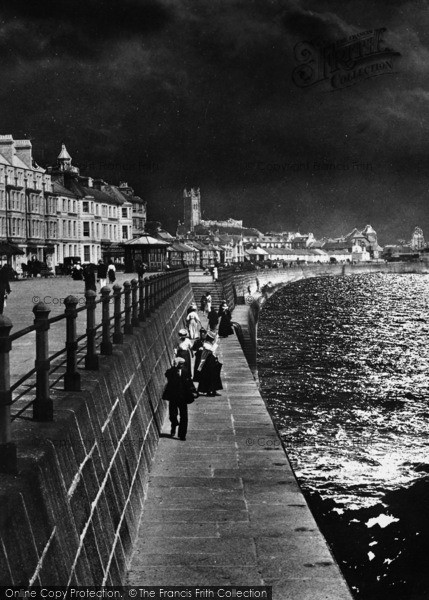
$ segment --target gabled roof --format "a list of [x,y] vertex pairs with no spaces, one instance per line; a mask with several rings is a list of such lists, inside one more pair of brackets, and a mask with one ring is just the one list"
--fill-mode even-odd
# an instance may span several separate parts
[[357,238],[358,237],[364,239],[366,239],[364,234],[356,228],[354,228],[350,233],[345,236],[345,239]]

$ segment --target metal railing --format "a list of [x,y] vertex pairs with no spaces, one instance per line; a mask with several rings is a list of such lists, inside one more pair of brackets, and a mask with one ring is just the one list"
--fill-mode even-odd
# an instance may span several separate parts
[[[78,299],[71,295],[64,299],[65,310],[63,314],[49,318],[50,309],[41,301],[33,307],[34,324],[11,335],[12,323],[9,318],[0,314],[0,473],[17,473],[17,450],[12,438],[11,422],[32,409],[32,421],[54,421],[50,376],[61,368],[66,371],[56,379],[55,383],[63,379],[63,391],[81,391],[81,375],[77,367],[80,362],[86,370],[99,370],[99,354],[106,356],[113,354],[113,345],[124,343],[124,335],[130,335],[164,302],[189,282],[188,268],[161,274],[152,275],[143,279],[124,282],[123,289],[116,283],[112,290],[107,286],[101,289],[100,299],[92,289],[85,293],[85,305],[77,309]],[[14,341],[35,331],[35,367],[12,385],[10,379],[10,352]],[[65,346],[58,352],[49,354],[49,326],[60,321],[65,321]],[[86,333],[77,337],[77,315],[86,310]],[[11,409],[17,401],[31,394],[35,389],[33,398],[12,415]],[[35,384],[28,386],[22,394],[17,391],[35,376]],[[96,323],[96,306],[101,303],[101,323]],[[110,305],[113,299],[113,315],[110,314]],[[85,355],[79,359],[77,354],[83,351]],[[97,351],[97,339],[99,343],[99,353]]]

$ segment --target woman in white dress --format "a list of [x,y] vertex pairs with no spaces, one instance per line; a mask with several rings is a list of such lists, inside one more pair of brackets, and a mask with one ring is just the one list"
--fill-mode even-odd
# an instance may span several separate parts
[[201,326],[201,322],[198,316],[197,309],[193,307],[193,310],[189,312],[186,318],[187,325],[189,332],[189,337],[192,341],[199,337],[199,330]]
[[205,309],[207,315],[209,313],[211,309],[212,299],[210,292],[207,292],[206,295],[206,304]]

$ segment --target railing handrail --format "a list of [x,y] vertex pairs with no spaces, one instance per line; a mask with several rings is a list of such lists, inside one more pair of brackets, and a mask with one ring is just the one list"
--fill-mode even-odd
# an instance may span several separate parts
[[[65,313],[49,318],[49,309],[42,301],[33,307],[34,319],[33,325],[26,327],[11,335],[12,322],[4,316],[0,320],[0,428],[0,472],[16,472],[16,447],[11,438],[10,424],[11,420],[10,408],[12,404],[23,397],[30,391],[36,388],[36,397],[19,408],[16,417],[29,418],[24,414],[29,407],[33,406],[33,419],[40,421],[49,421],[54,419],[53,403],[50,397],[50,374],[66,365],[65,373],[57,379],[56,383],[64,377],[64,391],[81,391],[81,376],[77,367],[84,358],[78,358],[79,342],[86,341],[82,346],[87,352],[85,358],[85,369],[98,370],[98,357],[96,339],[97,333],[101,329],[102,339],[99,349],[101,354],[108,355],[112,353],[113,344],[122,344],[124,334],[134,334],[133,330],[174,293],[189,281],[189,270],[185,268],[151,275],[147,277],[124,282],[122,287],[117,283],[112,290],[107,286],[102,289],[101,297],[97,299],[94,291],[85,291],[85,306],[77,308],[78,300],[75,296],[68,296],[64,301]],[[13,341],[36,331],[36,355],[35,366],[11,386],[10,381],[9,356]],[[66,345],[60,350],[50,355],[49,348],[49,331],[51,324],[66,321]],[[86,333],[78,336],[76,326],[77,314],[86,311],[87,319]],[[14,400],[11,395],[35,374],[37,379]],[[96,323],[95,306],[102,303],[102,318],[100,323]],[[111,299],[114,305],[113,315],[109,314]],[[56,360],[65,355],[60,362]],[[52,367],[54,361],[58,362]]]

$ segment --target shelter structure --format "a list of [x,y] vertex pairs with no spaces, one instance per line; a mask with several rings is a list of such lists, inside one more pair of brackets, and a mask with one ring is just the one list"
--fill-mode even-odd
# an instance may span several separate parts
[[153,237],[149,235],[142,236],[123,243],[125,258],[125,272],[135,272],[139,263],[144,262],[150,271],[163,271],[167,263],[167,250],[170,244],[162,240]]

